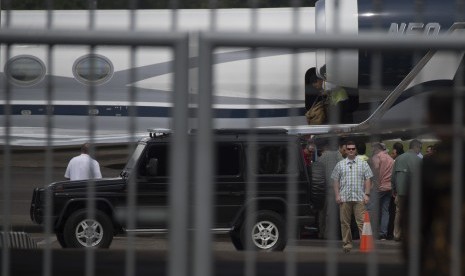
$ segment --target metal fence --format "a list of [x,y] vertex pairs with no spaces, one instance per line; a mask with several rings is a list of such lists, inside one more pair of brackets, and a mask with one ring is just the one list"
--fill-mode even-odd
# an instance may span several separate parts
[[[283,262],[284,270],[268,271],[272,274],[299,275],[315,273],[301,269],[317,269],[318,273],[331,275],[352,274],[347,269],[363,260],[368,275],[384,275],[391,272],[380,270],[384,261],[376,248],[365,257],[353,258],[340,254],[340,241],[331,240],[324,244],[328,249],[321,253],[324,259],[304,260],[316,266],[302,266],[302,253],[295,249],[300,242],[290,235],[287,249],[282,253],[264,255],[250,250],[238,253],[240,260],[234,259],[222,266],[215,265],[219,253],[212,249],[214,241],[211,231],[215,212],[213,208],[214,174],[214,145],[215,89],[219,86],[215,81],[216,53],[225,47],[250,50],[249,86],[246,92],[250,97],[248,104],[255,107],[258,88],[258,58],[263,49],[285,50],[293,53],[289,68],[283,68],[283,74],[289,74],[292,83],[302,82],[300,77],[298,53],[316,49],[325,49],[336,52],[343,50],[362,49],[377,51],[394,50],[450,50],[459,56],[465,47],[465,39],[460,36],[415,37],[399,36],[393,37],[378,33],[362,33],[355,36],[341,33],[315,34],[301,33],[299,29],[299,8],[295,7],[291,32],[259,32],[257,9],[250,9],[250,32],[237,32],[217,31],[216,10],[211,8],[209,29],[196,33],[178,29],[178,10],[172,10],[171,27],[163,31],[143,31],[136,29],[137,10],[128,11],[131,23],[128,30],[94,30],[98,17],[97,11],[89,10],[89,30],[57,30],[50,26],[42,31],[8,27],[9,11],[2,14],[4,24],[0,32],[0,42],[7,61],[14,55],[12,48],[16,45],[46,45],[46,65],[53,65],[54,51],[58,46],[89,46],[89,53],[94,53],[99,46],[122,46],[130,49],[129,64],[135,68],[137,49],[145,47],[168,48],[173,52],[172,70],[173,74],[172,84],[170,124],[173,131],[170,163],[169,208],[167,215],[169,223],[168,247],[166,251],[166,269],[159,270],[170,275],[215,275],[228,274],[223,269],[234,267],[246,275],[262,274],[258,269],[259,263]],[[459,77],[453,85],[453,124],[440,129],[450,136],[453,150],[449,156],[452,165],[445,175],[450,177],[450,240],[444,245],[450,253],[450,270],[443,275],[463,275],[463,228],[462,224],[463,212],[463,114],[463,80]],[[15,114],[12,84],[3,76],[2,81],[3,115],[2,230],[17,229],[16,221],[11,219],[17,197],[12,172],[15,165],[15,155],[22,150],[30,151],[33,147],[23,148],[12,143],[16,136],[10,132]],[[44,240],[42,248],[19,252],[6,246],[2,248],[2,275],[12,275],[14,271],[25,271],[12,266],[20,259],[26,266],[40,264],[42,275],[54,275],[57,266],[68,267],[67,263],[56,264],[61,249],[53,249],[52,192],[46,194],[45,222],[41,233]],[[421,244],[422,193],[424,188],[419,178],[411,186],[409,233],[405,263],[398,264],[394,271],[402,271],[407,275],[419,275],[425,270]],[[42,183],[43,188],[53,181],[58,169],[54,166],[57,153],[54,144],[54,93],[57,80],[52,78],[54,71],[51,66],[45,77],[45,84],[42,88],[46,95],[45,128],[45,145],[41,162],[43,169],[42,179],[35,179],[35,184]],[[127,275],[151,274],[137,265],[142,250],[135,245],[136,233],[127,232],[123,263],[120,258],[112,264],[118,272]],[[153,125],[141,126],[137,119],[138,87],[128,85],[128,120],[126,133],[131,141],[139,137],[139,129],[157,127]],[[77,252],[84,254],[86,276],[109,271],[100,269],[98,259],[104,255],[111,259],[111,248],[107,251],[88,249]],[[192,157],[188,137],[192,116],[191,106],[193,102],[189,93],[189,83],[198,83],[196,118],[197,137],[195,144],[197,154]],[[129,178],[127,207],[128,215],[124,218],[129,226],[134,225],[137,211],[135,179]],[[361,125],[355,126],[350,131],[376,136],[381,127],[377,118],[373,118]],[[97,113],[86,118],[89,141],[98,146],[97,133]],[[95,189],[93,184],[87,187],[87,211],[90,218],[96,217]],[[374,58],[372,91],[378,91],[381,84],[381,66]],[[86,101],[90,109],[97,105],[97,85],[88,85]],[[294,195],[296,179],[290,176],[288,182],[289,206],[295,206],[297,199]],[[248,125],[252,130],[259,125],[256,110],[247,111]],[[289,109],[287,125],[291,128],[297,126],[296,117],[301,116],[296,109]],[[189,75],[192,58],[198,56],[198,79]],[[254,177],[249,177],[247,194],[253,198],[256,187]],[[297,102],[299,96],[298,85],[290,85],[287,90]],[[131,68],[128,83],[136,83],[139,71]],[[296,231],[296,220],[290,219],[287,226],[289,234]],[[416,127],[417,122],[406,120],[403,128]],[[29,204],[30,192],[26,194],[20,204]],[[194,233],[187,232],[190,220],[193,220]],[[289,217],[295,217],[297,211],[289,207]],[[127,158],[134,149],[132,143],[127,148]],[[73,251],[63,250],[63,256],[70,255],[75,256]],[[256,146],[258,137],[252,135],[251,144]],[[5,244],[9,244],[9,235],[2,235]],[[53,20],[50,12],[47,20],[51,25]],[[189,201],[194,201],[194,210],[190,209]],[[189,183],[194,183],[194,191],[190,190]],[[340,133],[331,142],[335,145]],[[258,160],[251,160],[251,168]],[[371,110],[375,111],[378,106],[372,105]],[[91,153],[95,153],[96,147],[91,147]],[[295,158],[292,152],[288,158]],[[190,170],[195,171],[193,179]],[[161,255],[148,255],[155,258]]]

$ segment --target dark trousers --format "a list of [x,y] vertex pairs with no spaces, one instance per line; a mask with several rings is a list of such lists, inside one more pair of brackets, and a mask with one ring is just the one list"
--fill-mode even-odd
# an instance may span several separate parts
[[394,197],[391,196],[389,208],[389,214],[388,233],[388,238],[391,239],[394,237],[394,227],[395,215],[396,207]]

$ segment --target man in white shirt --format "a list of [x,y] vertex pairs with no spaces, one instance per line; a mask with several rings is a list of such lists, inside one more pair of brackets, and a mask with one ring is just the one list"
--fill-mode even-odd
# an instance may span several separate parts
[[86,143],[81,146],[81,153],[79,156],[73,157],[70,161],[68,165],[64,177],[72,180],[76,180],[95,179],[102,178],[102,175],[100,169],[99,163],[91,157],[89,155],[89,143]]

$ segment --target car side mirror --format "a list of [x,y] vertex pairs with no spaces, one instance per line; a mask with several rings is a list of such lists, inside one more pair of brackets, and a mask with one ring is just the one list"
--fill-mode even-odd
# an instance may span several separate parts
[[158,159],[156,158],[150,158],[148,164],[147,163],[146,168],[147,176],[153,177],[157,176],[158,164]]

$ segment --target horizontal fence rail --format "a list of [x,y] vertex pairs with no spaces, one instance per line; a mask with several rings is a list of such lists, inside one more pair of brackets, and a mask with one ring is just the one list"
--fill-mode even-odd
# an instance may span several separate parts
[[72,32],[63,30],[30,30],[9,28],[0,30],[0,42],[7,44],[33,44],[56,45],[88,45],[92,46],[101,45],[124,46],[171,46],[179,42],[184,42],[188,34],[181,32],[165,32],[121,31],[73,30]]
[[[315,34],[301,33],[297,34],[281,33],[265,34],[261,33],[213,32],[201,32],[202,42],[207,43],[213,48],[226,46],[235,47],[263,47],[297,49],[358,49],[381,50],[421,50],[425,49],[440,50],[463,50],[465,46],[465,37],[458,34],[447,34],[432,36],[406,36],[375,33],[361,33],[356,35],[340,34]],[[171,46],[175,41],[186,38],[187,32],[175,32],[121,31],[75,30],[71,33],[63,30],[50,30],[46,31],[40,30],[29,30],[8,28],[0,30],[0,42],[8,44],[81,45],[150,46]]]

